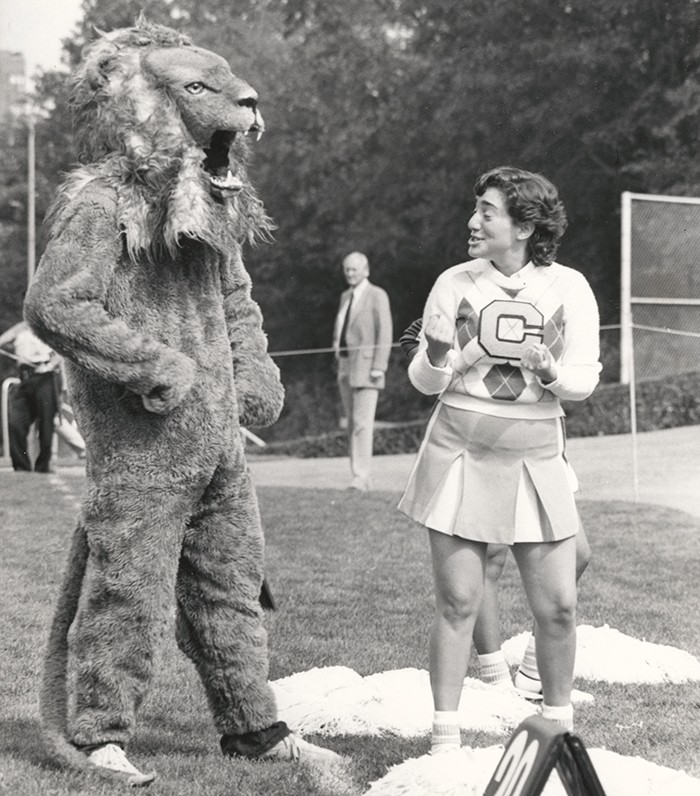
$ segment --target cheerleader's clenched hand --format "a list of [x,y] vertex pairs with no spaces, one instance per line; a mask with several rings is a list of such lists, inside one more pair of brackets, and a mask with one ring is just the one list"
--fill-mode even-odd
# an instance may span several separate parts
[[546,383],[555,381],[557,377],[557,367],[553,357],[547,346],[537,343],[528,346],[523,354],[521,358],[521,366],[535,373],[536,376]]
[[435,367],[444,367],[447,362],[447,354],[453,346],[454,336],[454,325],[450,323],[438,314],[430,316],[425,325],[424,332],[428,346],[427,353],[431,364]]

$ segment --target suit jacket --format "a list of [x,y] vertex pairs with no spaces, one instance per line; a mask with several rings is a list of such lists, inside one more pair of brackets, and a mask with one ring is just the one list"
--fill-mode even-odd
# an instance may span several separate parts
[[[380,380],[370,380],[370,370],[386,371],[391,350],[393,336],[391,315],[389,299],[386,291],[369,282],[358,299],[353,304],[346,334],[347,344],[349,349],[347,359],[350,387],[371,387],[382,389],[385,384],[384,377]],[[341,328],[342,310],[350,299],[352,287],[342,292],[334,330],[334,349],[338,350]]]

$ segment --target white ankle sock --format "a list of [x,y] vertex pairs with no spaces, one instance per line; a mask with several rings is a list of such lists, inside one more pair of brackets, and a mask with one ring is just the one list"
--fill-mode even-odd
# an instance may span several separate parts
[[536,660],[536,648],[534,636],[531,635],[519,667],[514,676],[514,685],[519,691],[533,694],[533,699],[541,698],[542,691],[542,687]]
[[496,684],[507,681],[510,682],[510,671],[506,661],[502,649],[498,651],[477,656],[479,664],[480,677],[483,682],[490,684]]
[[572,732],[574,727],[573,716],[574,716],[572,704],[564,706],[550,706],[543,703],[541,716],[544,718],[556,722],[566,730]]
[[537,665],[536,652],[536,644],[534,636],[531,634],[529,640],[519,667],[519,671],[532,679],[538,680],[540,679]]
[[459,749],[461,745],[460,724],[457,711],[435,711],[432,726],[431,753],[432,754]]

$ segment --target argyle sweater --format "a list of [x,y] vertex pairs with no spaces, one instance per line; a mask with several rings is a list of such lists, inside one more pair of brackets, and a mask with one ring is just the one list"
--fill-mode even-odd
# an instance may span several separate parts
[[[423,317],[423,329],[429,317],[438,314],[455,322],[454,344],[444,368],[433,367],[427,356],[427,343],[421,331],[419,350],[409,367],[409,378],[417,389],[426,394],[440,394],[440,400],[451,406],[503,417],[539,419],[564,415],[559,399],[582,400],[591,394],[599,379],[599,320],[597,304],[588,282],[580,272],[556,263],[546,266],[528,264],[513,276],[506,277],[487,260],[479,259],[453,266],[439,276],[427,300]],[[557,375],[556,381],[544,383],[531,371],[520,367],[520,356],[525,347],[533,342],[546,344],[556,363]]]

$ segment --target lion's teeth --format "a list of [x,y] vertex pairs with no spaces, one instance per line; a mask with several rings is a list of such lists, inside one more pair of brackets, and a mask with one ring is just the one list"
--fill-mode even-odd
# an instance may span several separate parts
[[263,132],[261,129],[257,130],[256,139],[256,141],[259,141],[261,139]]
[[214,174],[211,178],[213,182],[219,186],[225,187],[228,183],[233,181],[233,176],[229,169],[226,176],[222,177]]
[[236,189],[241,187],[241,181],[233,175],[229,169],[226,176],[222,177],[217,175],[211,175],[210,179],[213,184],[222,189]]

